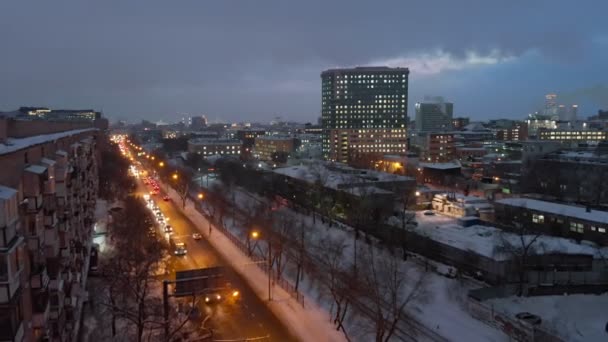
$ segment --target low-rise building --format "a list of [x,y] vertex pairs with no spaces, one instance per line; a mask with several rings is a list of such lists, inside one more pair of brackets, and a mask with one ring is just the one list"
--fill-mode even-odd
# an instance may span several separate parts
[[496,131],[496,139],[499,141],[524,141],[528,139],[528,127],[527,123],[523,122],[513,122],[510,127],[502,128],[498,128]]
[[258,136],[255,138],[254,155],[257,159],[264,161],[271,161],[281,163],[285,163],[287,159],[296,149],[299,145],[299,142],[296,138],[283,136]]
[[547,154],[530,162],[524,172],[523,185],[526,192],[550,196],[559,200],[575,202],[599,207],[608,205],[608,155],[603,152],[602,147],[596,149],[590,149],[574,151],[562,150]]
[[446,193],[436,194],[432,201],[432,207],[434,210],[449,216],[458,217],[467,217],[474,216],[479,217],[484,220],[487,220],[493,217],[493,206],[486,199],[474,196],[465,196],[458,193],[454,193],[450,194]]
[[204,156],[221,155],[226,155],[239,156],[241,153],[242,145],[241,141],[237,140],[229,139],[212,139],[196,138],[188,140],[188,152],[200,154]]
[[519,224],[523,225],[533,231],[544,234],[583,240],[593,241],[608,246],[608,212],[585,207],[558,203],[528,198],[508,198],[495,201],[495,222],[508,226]]

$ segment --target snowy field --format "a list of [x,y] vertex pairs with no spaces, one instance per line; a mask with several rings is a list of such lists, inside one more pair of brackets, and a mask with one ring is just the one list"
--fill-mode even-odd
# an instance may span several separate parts
[[521,312],[527,312],[537,315],[542,318],[542,326],[559,333],[565,341],[582,342],[608,341],[608,306],[608,294],[598,295],[577,295],[527,297],[512,297],[488,300],[484,304],[493,305],[495,309],[504,312],[512,317]]
[[[430,271],[426,276],[424,299],[411,305],[409,312],[422,326],[450,341],[508,341],[508,337],[502,332],[481,322],[470,316],[466,310],[466,297],[468,290],[479,287],[464,280],[450,279]],[[346,244],[343,255],[345,260],[350,261],[354,255],[354,231],[349,227],[331,227],[318,219],[313,223],[312,217],[297,213],[287,208],[282,208],[281,212],[287,212],[294,217],[298,225],[305,225],[308,232],[307,236],[313,246],[325,240],[342,241]],[[328,311],[332,309],[332,298],[328,296],[324,287],[309,276],[305,276],[302,284],[302,289],[308,298],[314,300],[322,307]],[[246,211],[261,198],[238,188],[234,193],[226,196],[231,201],[233,197],[240,208]],[[362,321],[362,317],[355,317],[349,316],[348,330],[357,333],[355,341],[365,341],[373,336],[365,335],[370,326]],[[235,222],[227,218],[226,223],[228,229],[244,241],[247,230]],[[415,279],[419,273],[424,271],[420,265],[411,260],[402,265]],[[294,265],[288,265],[284,276],[295,284],[295,269]],[[436,220],[448,222],[441,217],[436,217]],[[376,249],[376,253],[386,253],[380,249]],[[409,291],[409,287],[405,286],[404,291]],[[363,243],[361,238],[359,244]]]

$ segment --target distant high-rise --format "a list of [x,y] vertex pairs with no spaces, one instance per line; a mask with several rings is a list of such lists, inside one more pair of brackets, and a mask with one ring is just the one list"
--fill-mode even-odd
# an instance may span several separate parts
[[559,105],[557,108],[557,115],[559,120],[562,121],[568,121],[572,122],[577,120],[578,105]]
[[550,115],[554,116],[557,115],[557,110],[558,106],[557,101],[557,95],[555,94],[548,94],[546,95],[545,96],[545,115]]
[[421,131],[438,131],[451,130],[453,121],[453,103],[445,102],[442,97],[429,98],[427,97],[424,102],[416,103],[415,107],[416,113],[416,130]]
[[190,128],[194,130],[200,130],[206,127],[207,127],[207,120],[205,116],[196,116],[191,118],[191,123]]
[[322,72],[322,113],[321,122],[323,129],[322,150],[325,159],[347,163],[362,156],[396,153],[405,153],[407,140],[406,135],[409,69],[405,68],[373,67],[358,67],[346,69],[332,69]]

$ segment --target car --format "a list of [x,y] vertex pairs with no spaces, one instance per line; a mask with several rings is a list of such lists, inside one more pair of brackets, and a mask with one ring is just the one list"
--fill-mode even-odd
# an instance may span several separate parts
[[532,325],[539,325],[542,323],[542,319],[538,316],[530,313],[528,312],[521,312],[515,315],[517,319],[519,319]]
[[436,213],[430,210],[427,210],[422,213],[426,216],[434,216],[435,214]]
[[169,196],[165,195],[163,198],[164,201],[170,201],[170,200]]
[[187,251],[185,243],[181,242],[176,242],[175,245],[175,249],[174,254],[178,256],[183,256],[187,254]]
[[166,225],[165,228],[165,233],[173,233],[173,229],[170,225]]
[[192,236],[192,237],[194,240],[198,240],[202,239],[202,235],[199,233],[194,233]]

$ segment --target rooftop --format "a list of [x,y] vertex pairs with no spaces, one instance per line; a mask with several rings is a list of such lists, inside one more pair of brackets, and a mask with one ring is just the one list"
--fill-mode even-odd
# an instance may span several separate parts
[[[504,240],[508,241],[515,245],[521,244],[519,235],[507,232],[491,226],[477,225],[466,227],[459,225],[457,219],[437,214],[432,216],[425,215],[421,212],[416,212],[416,219],[418,226],[414,229],[419,233],[423,234],[436,241],[464,250],[469,250],[480,255],[496,260],[506,260],[509,256],[497,252],[496,247]],[[541,235],[535,243],[538,253],[543,254],[557,253],[570,254],[582,254],[591,255],[597,258],[608,255],[608,247],[600,248],[589,242],[578,243],[573,240],[559,237]],[[535,237],[534,235],[525,235],[524,239],[529,241]]]
[[454,162],[448,162],[444,163],[419,163],[419,166],[423,168],[435,169],[442,170],[450,169],[461,168],[461,164]]
[[527,198],[508,198],[499,200],[494,203],[531,209],[537,211],[550,213],[567,217],[573,217],[592,222],[608,223],[608,212],[591,209],[588,210],[584,207],[551,202]]
[[46,166],[36,165],[29,165],[29,166],[25,168],[25,170],[33,173],[40,174],[44,173],[47,169],[47,167]]
[[12,188],[1,185],[0,186],[0,199],[8,200],[9,199],[17,194],[17,190],[16,190]]
[[94,128],[88,128],[86,129],[72,130],[63,132],[48,134],[40,135],[24,138],[8,138],[5,143],[0,143],[0,155],[2,155],[10,153],[36,145],[54,141],[63,138],[78,134],[98,130]]

